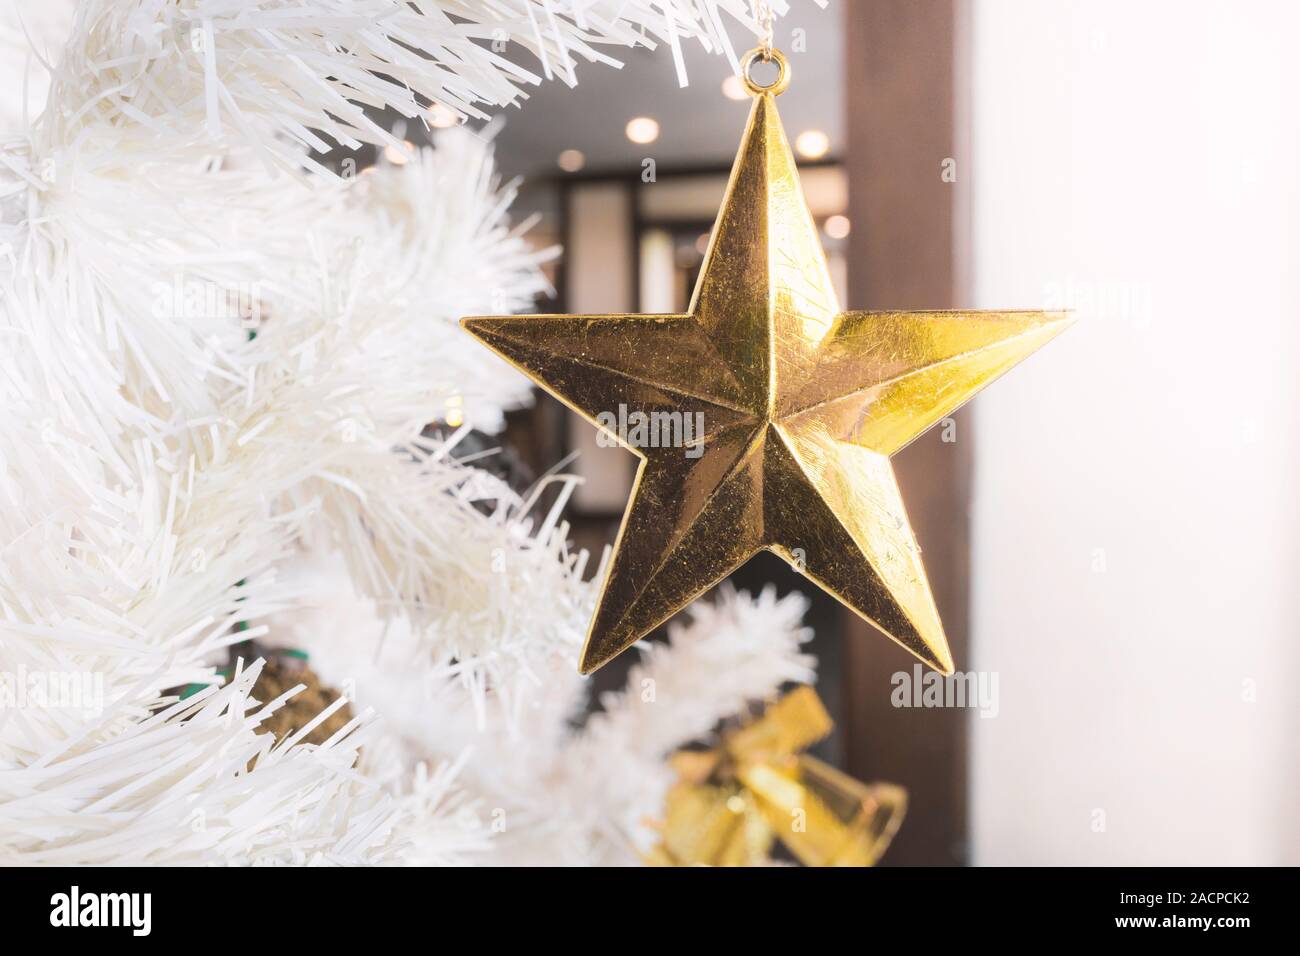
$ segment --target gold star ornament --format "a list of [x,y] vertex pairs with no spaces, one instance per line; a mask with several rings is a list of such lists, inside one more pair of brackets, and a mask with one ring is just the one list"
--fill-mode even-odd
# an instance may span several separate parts
[[586,674],[602,666],[764,549],[774,552],[927,664],[951,674],[953,662],[889,457],[1068,326],[1068,312],[842,312],[774,100],[790,81],[788,63],[772,50],[781,74],[770,87],[759,87],[749,75],[759,50],[747,54],[742,75],[755,99],[688,313],[682,314],[545,315],[465,318],[464,327],[545,389],[642,458],[579,667]]

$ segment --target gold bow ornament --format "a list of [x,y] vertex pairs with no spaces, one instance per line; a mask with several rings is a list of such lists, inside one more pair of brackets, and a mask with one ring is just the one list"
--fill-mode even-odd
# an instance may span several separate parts
[[659,866],[756,866],[770,864],[772,847],[777,840],[806,866],[872,866],[882,857],[906,814],[906,790],[889,783],[864,784],[802,751],[828,735],[834,725],[814,689],[803,685],[771,705],[763,716],[723,736],[720,746],[706,751],[679,751],[669,760],[679,779],[668,793],[664,820],[656,824],[663,838],[645,857],[647,864]]

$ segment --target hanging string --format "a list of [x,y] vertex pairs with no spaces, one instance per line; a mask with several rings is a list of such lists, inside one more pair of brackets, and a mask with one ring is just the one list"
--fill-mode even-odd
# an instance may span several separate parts
[[762,37],[760,45],[761,55],[764,62],[771,62],[774,40],[774,14],[770,5],[766,0],[755,0],[755,16],[762,31]]

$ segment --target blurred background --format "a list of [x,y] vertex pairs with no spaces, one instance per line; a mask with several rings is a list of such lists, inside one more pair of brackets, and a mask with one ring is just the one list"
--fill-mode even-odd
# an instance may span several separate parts
[[[912,808],[884,864],[1276,864],[1300,862],[1298,702],[1287,684],[1300,662],[1300,519],[1297,515],[1300,211],[1299,6],[1282,0],[1222,4],[1181,0],[833,0],[827,8],[794,0],[775,37],[793,64],[793,85],[778,103],[847,308],[1075,308],[1079,324],[895,459],[959,671],[975,672],[992,694],[977,706],[897,707],[891,697],[898,674],[912,675],[913,659],[772,558],[750,562],[735,583],[807,591],[821,668],[818,688],[838,723],[822,754],[857,777],[906,785]],[[687,304],[748,109],[724,59],[686,50],[690,88],[679,88],[668,51],[630,54],[622,71],[589,66],[575,90],[547,83],[498,132],[498,160],[507,174],[528,178],[518,212],[541,214],[533,240],[565,249],[554,265],[555,298],[539,312],[682,311]],[[546,398],[513,419],[508,441],[536,474],[577,452],[569,468],[587,479],[570,512],[579,544],[598,550],[614,538],[635,467],[632,454],[595,445],[595,431]],[[596,678],[614,687],[623,681],[616,663]]]

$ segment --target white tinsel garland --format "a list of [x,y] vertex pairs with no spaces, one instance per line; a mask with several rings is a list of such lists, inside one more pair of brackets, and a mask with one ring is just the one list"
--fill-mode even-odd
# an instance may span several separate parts
[[[429,647],[402,624],[385,624],[371,603],[353,594],[339,558],[317,552],[290,566],[302,584],[306,607],[271,619],[275,641],[310,651],[313,665],[329,684],[344,689],[358,704],[382,711],[383,747],[367,746],[362,767],[403,802],[399,837],[422,849],[407,858],[416,862],[534,864],[629,864],[656,839],[646,822],[661,815],[666,788],[673,782],[664,757],[688,743],[706,737],[720,719],[743,712],[748,702],[770,698],[786,683],[810,681],[813,661],[799,647],[812,635],[800,622],[806,603],[797,594],[778,600],[770,590],[755,598],[724,589],[716,603],[697,602],[683,621],[672,626],[668,643],[644,646],[622,692],[604,695],[600,710],[577,732],[570,726],[585,706],[585,684],[574,668],[582,631],[575,628],[568,647],[537,659],[532,684],[468,693],[459,667],[430,655]],[[438,795],[434,808],[425,805],[430,788]]]
[[353,772],[359,749],[371,745],[370,714],[355,719],[320,747],[296,746],[292,737],[275,746],[273,735],[256,733],[256,726],[285,701],[254,702],[248,695],[261,668],[260,662],[235,675],[226,687],[206,689],[145,719],[128,721],[109,741],[54,750],[17,772],[7,771],[0,789],[0,860],[33,864],[338,863],[377,863],[393,855],[386,848],[400,814],[378,786]]
[[[364,110],[387,108],[414,120],[435,102],[462,116],[482,118],[525,97],[524,87],[553,77],[574,84],[579,61],[619,65],[609,46],[670,47],[681,83],[687,82],[680,45],[693,40],[738,62],[724,21],[739,23],[759,35],[752,0],[259,0],[100,0],[80,5],[67,53],[54,81],[53,99],[76,107],[63,112],[44,130],[47,145],[72,142],[82,127],[139,128],[172,150],[195,144],[252,143],[272,165],[321,167],[310,157],[310,150],[396,140]],[[778,16],[786,11],[786,0],[769,0]],[[526,50],[533,67],[520,62],[518,50]]]
[[[569,755],[631,747],[614,712],[576,743],[564,736],[582,687],[571,671],[593,593],[554,516],[535,516],[496,480],[454,461],[457,435],[420,436],[454,402],[469,423],[491,430],[528,393],[524,382],[458,333],[456,317],[524,308],[544,286],[537,256],[505,219],[511,193],[496,186],[486,143],[453,133],[406,164],[346,181],[283,171],[318,168],[303,147],[391,138],[348,101],[415,115],[432,100],[470,114],[514,101],[537,74],[569,78],[578,59],[603,60],[602,44],[693,39],[728,52],[723,14],[754,27],[744,0],[299,0],[89,0],[32,14],[28,4],[0,6],[0,45],[36,44],[6,64],[23,63],[0,119],[0,286],[0,679],[0,690],[50,692],[0,709],[0,862],[378,862],[392,858],[455,863],[478,853],[509,862],[560,854],[573,863],[628,854],[631,806],[650,813],[659,792],[628,782],[626,800],[581,810],[563,825],[534,807],[508,808],[503,797],[550,774],[581,785]],[[365,725],[324,745],[271,746],[255,726],[267,711],[248,700],[256,663],[222,686],[176,704],[174,688],[211,681],[227,644],[279,637],[266,622],[305,620],[306,590],[288,574],[305,542],[343,556],[350,594],[419,660],[420,677],[442,688],[435,700],[374,699],[391,732]],[[802,669],[795,640],[719,637],[720,671],[757,674],[752,682],[681,711],[691,736]],[[337,617],[303,640],[328,673],[335,641],[367,654],[371,638],[337,633]],[[524,722],[549,741],[527,765],[504,741]],[[91,700],[61,701],[49,681],[93,677]],[[537,69],[520,68],[491,47],[495,38],[536,52]],[[507,808],[507,835],[490,840],[469,818]],[[749,622],[770,634],[795,626],[783,618]],[[664,729],[653,752],[689,737]],[[643,747],[644,779],[664,773]],[[42,59],[54,69],[48,85],[32,72]],[[670,724],[679,701],[655,711]],[[370,780],[351,769],[359,754]]]

